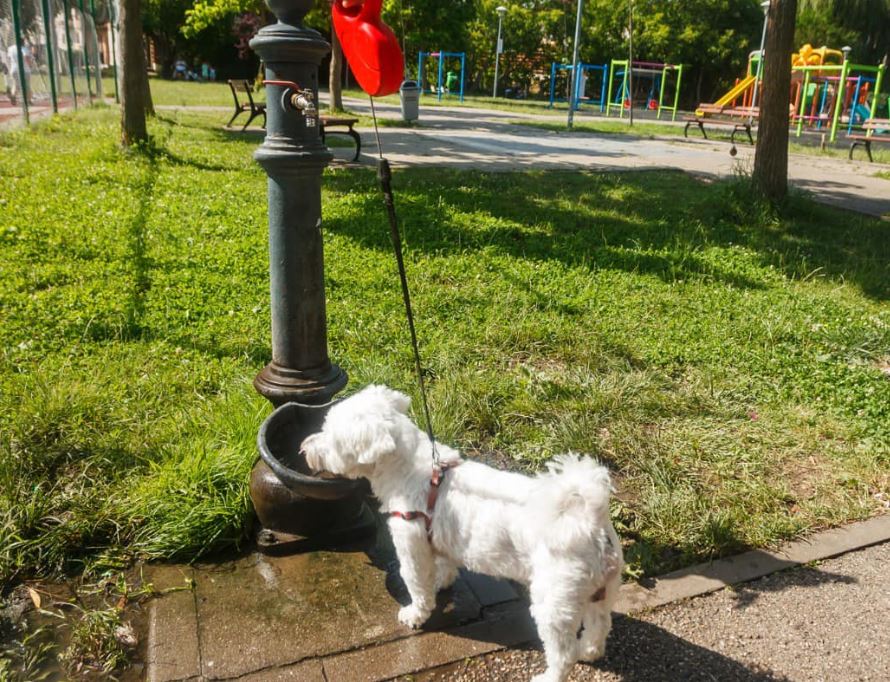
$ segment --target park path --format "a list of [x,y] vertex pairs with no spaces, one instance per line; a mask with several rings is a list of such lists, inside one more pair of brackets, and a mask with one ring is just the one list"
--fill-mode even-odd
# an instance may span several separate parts
[[[653,139],[628,135],[555,132],[516,124],[519,119],[563,121],[553,116],[455,107],[428,107],[421,110],[421,125],[414,128],[383,126],[379,131],[383,152],[394,165],[433,166],[489,170],[540,169],[638,170],[651,169],[677,169],[705,177],[724,178],[749,171],[753,163],[753,147],[741,143],[737,145],[738,155],[732,158],[729,143],[691,139],[659,137]],[[822,156],[791,154],[789,166],[789,179],[793,186],[809,192],[817,201],[878,217],[890,214],[890,181],[876,176],[879,170],[890,171],[890,166]],[[377,144],[372,130],[362,129],[366,159],[377,156]],[[345,105],[357,114],[370,115],[370,105],[366,100],[346,98]],[[376,103],[379,118],[395,119],[399,117],[398,105]],[[593,120],[588,115],[580,114],[576,121]]]

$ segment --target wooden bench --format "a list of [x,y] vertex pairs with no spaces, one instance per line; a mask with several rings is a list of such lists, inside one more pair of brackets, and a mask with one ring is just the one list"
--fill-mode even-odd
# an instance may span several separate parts
[[[227,80],[234,99],[235,107],[235,112],[226,127],[230,127],[237,117],[241,114],[246,112],[250,113],[247,121],[241,129],[243,132],[248,127],[253,120],[259,116],[263,116],[263,122],[262,127],[266,128],[266,107],[265,103],[257,102],[253,99],[252,86],[251,81],[242,79],[236,80]],[[242,102],[241,98],[239,98],[239,92],[246,96],[246,102]]]
[[751,145],[755,144],[752,135],[752,121],[759,117],[759,107],[745,107],[733,108],[710,104],[701,104],[697,107],[695,115],[682,117],[686,122],[684,129],[684,137],[688,138],[688,130],[691,125],[696,124],[703,135],[704,139],[708,139],[704,124],[723,126],[732,126],[731,143],[735,145],[735,134],[741,131],[745,132]]
[[871,146],[873,142],[890,142],[890,119],[876,119],[872,118],[863,123],[863,133],[848,135],[848,139],[853,140],[849,152],[848,158],[852,160],[853,156],[853,152],[856,147],[861,145],[865,148],[869,161],[873,163],[873,158],[871,150]]
[[[355,152],[351,161],[358,161],[361,153],[361,139],[359,133],[353,128],[354,124],[358,122],[358,118],[321,115],[319,118],[321,123],[320,130],[321,142],[325,142],[326,135],[331,134],[347,135],[353,139],[355,143]],[[331,128],[347,128],[344,130],[331,130]]]
[[737,132],[741,131],[745,132],[751,145],[755,144],[751,132],[752,125],[746,121],[736,121],[725,119],[718,119],[702,117],[686,116],[683,120],[687,121],[684,131],[684,137],[688,137],[688,132],[689,128],[693,123],[697,125],[702,134],[704,139],[708,139],[704,126],[705,121],[710,125],[727,126],[732,126],[731,143],[735,144],[735,136]]

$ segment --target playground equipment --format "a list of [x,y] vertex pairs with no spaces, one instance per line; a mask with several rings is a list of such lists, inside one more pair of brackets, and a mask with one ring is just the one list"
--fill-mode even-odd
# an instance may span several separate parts
[[[600,65],[580,63],[574,89],[574,109],[579,110],[581,104],[586,103],[599,106],[601,113],[606,107],[606,95],[609,67],[605,64]],[[549,107],[553,108],[555,102],[566,102],[568,97],[560,97],[555,94],[559,91],[556,87],[559,73],[566,72],[567,77],[565,87],[567,91],[569,74],[573,69],[572,64],[564,64],[553,62],[551,66],[549,102]],[[591,78],[590,74],[600,77],[599,98],[592,96],[586,98],[585,93]]]
[[[459,94],[459,101],[463,103],[464,97],[465,69],[466,57],[465,52],[446,52],[442,51],[432,52],[426,52],[420,51],[418,55],[417,81],[424,93],[431,94],[435,93],[440,102],[444,94],[452,94],[458,79],[453,71],[445,72],[445,60],[451,58],[460,59]],[[435,91],[424,87],[424,61],[426,57],[438,58],[437,83]]]
[[[847,135],[876,116],[885,67],[856,64],[849,60],[849,49],[842,51],[826,47],[814,48],[808,44],[792,55],[791,123],[795,128],[795,136],[801,136],[804,130],[828,130],[830,142],[836,141],[838,128],[845,123]],[[700,104],[695,114],[699,117],[714,115],[736,117],[758,118],[759,108],[752,105],[761,54],[759,50],[750,53],[745,77],[737,82],[727,93],[712,104]]]
[[[645,103],[645,108],[649,110],[657,110],[657,118],[661,118],[662,110],[671,112],[671,120],[675,120],[677,112],[679,95],[682,80],[683,66],[653,62],[635,61],[628,67],[628,60],[618,60],[612,59],[611,64],[606,110],[607,115],[611,114],[612,109],[618,109],[619,117],[623,117],[625,109],[636,105],[642,88],[647,88]],[[675,76],[673,92],[672,105],[665,104],[665,98],[671,76]],[[632,70],[635,93],[630,92],[629,83]],[[617,81],[621,81],[617,88],[613,87]]]

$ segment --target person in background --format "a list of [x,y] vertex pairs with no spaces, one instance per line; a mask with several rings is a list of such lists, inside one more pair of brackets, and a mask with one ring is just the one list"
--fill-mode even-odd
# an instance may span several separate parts
[[203,61],[201,65],[201,80],[205,82],[211,82],[216,80],[216,71],[207,61]]
[[173,79],[176,80],[187,80],[188,72],[188,65],[182,58],[176,60],[174,64]]
[[[14,42],[6,50],[6,60],[8,72],[7,81],[7,94],[13,106],[17,103],[18,95],[18,91],[20,84],[18,51]],[[33,58],[30,46],[24,42],[21,47],[21,54],[24,70],[22,71],[25,91],[23,95],[29,105],[32,103],[31,81],[31,71],[33,64]]]

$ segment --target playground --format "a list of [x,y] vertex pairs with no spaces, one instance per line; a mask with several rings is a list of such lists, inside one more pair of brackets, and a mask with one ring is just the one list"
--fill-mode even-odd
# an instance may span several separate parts
[[[890,117],[886,92],[882,93],[885,71],[884,65],[863,65],[851,61],[849,50],[839,50],[823,47],[816,49],[806,43],[791,58],[791,106],[790,123],[796,137],[809,133],[824,135],[829,142],[836,142],[840,130],[849,135],[862,129],[869,120]],[[700,117],[757,118],[759,111],[757,104],[758,91],[762,88],[763,61],[758,50],[749,55],[747,71],[727,93],[712,103],[699,105],[695,115]]]

